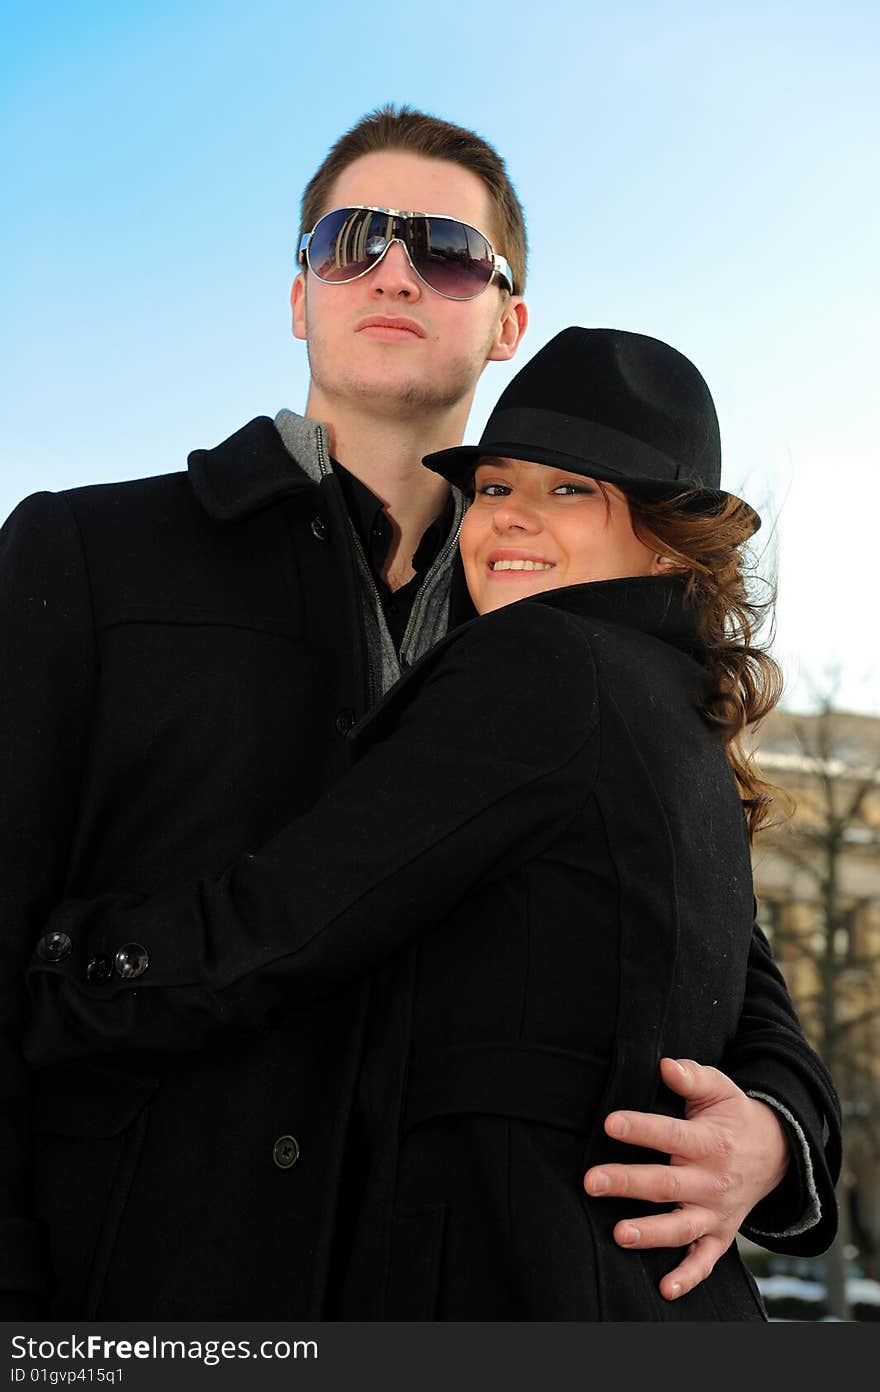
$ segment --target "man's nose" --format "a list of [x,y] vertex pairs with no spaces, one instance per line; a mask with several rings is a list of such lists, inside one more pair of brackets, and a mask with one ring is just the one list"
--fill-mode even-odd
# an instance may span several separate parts
[[401,298],[411,303],[421,298],[424,286],[412,267],[406,249],[400,241],[395,240],[390,245],[382,258],[369,275],[371,294],[377,298]]

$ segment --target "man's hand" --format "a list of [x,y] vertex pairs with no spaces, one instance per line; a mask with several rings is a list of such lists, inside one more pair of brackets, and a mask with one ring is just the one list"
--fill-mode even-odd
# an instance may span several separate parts
[[604,1131],[616,1140],[669,1154],[670,1164],[610,1164],[592,1167],[584,1176],[584,1187],[590,1196],[621,1197],[679,1205],[674,1212],[621,1221],[614,1228],[617,1245],[639,1249],[690,1246],[687,1257],[659,1283],[660,1294],[671,1301],[689,1292],[709,1275],[753,1207],[780,1183],[789,1165],[788,1140],[772,1107],[745,1094],[721,1071],[687,1060],[665,1058],[660,1061],[661,1076],[668,1088],[687,1099],[685,1120],[642,1112],[619,1111],[607,1115]]

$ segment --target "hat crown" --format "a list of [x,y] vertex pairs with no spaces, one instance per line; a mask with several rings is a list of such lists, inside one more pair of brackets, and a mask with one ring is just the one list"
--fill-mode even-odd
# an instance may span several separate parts
[[760,526],[760,517],[747,504],[720,489],[721,451],[718,419],[707,383],[691,361],[660,339],[623,330],[570,326],[559,333],[534,355],[509,382],[488,419],[478,444],[457,446],[425,455],[423,464],[465,489],[480,458],[493,455],[541,464],[619,486],[648,502],[677,498],[688,512],[718,512],[731,498],[743,506],[752,531]]
[[486,424],[480,445],[497,444],[514,410],[520,423],[529,411],[541,412],[540,426],[545,442],[554,415],[567,437],[582,423],[617,433],[665,457],[665,479],[713,489],[719,487],[721,468],[720,435],[716,411],[706,382],[692,362],[668,344],[648,336],[620,329],[567,327],[541,348],[506,386]]

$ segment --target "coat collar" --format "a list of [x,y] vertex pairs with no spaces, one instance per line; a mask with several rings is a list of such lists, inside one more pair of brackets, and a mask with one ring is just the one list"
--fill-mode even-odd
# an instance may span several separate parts
[[643,576],[587,583],[544,592],[521,602],[538,603],[560,608],[581,617],[633,628],[669,643],[699,658],[703,650],[698,635],[697,610],[685,602],[685,580],[679,576]]
[[320,423],[301,421],[301,446],[296,456],[287,448],[275,423],[268,416],[258,416],[215,448],[195,450],[188,457],[189,478],[196,498],[210,517],[217,522],[238,521],[279,500],[313,487],[314,459],[326,438],[325,428]]
[[[650,577],[632,577],[565,587],[520,599],[514,605],[550,605],[583,618],[635,629],[678,647],[700,662],[702,650],[697,631],[697,611],[685,603],[684,580],[676,575]],[[411,699],[442,653],[457,641],[472,625],[491,620],[491,615],[474,617],[451,631],[413,665],[409,670],[352,729],[348,737],[347,754],[350,761],[361,756],[374,741],[386,734],[403,701]]]

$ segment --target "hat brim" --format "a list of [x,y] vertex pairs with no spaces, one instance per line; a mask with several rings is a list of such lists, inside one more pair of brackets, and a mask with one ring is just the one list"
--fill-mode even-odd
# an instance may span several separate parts
[[743,505],[751,516],[753,534],[761,527],[761,517],[746,501],[724,490],[703,488],[683,480],[665,481],[633,477],[598,461],[592,461],[544,446],[525,446],[512,441],[493,441],[475,446],[461,446],[431,453],[423,457],[422,464],[460,489],[465,490],[478,463],[483,458],[509,458],[545,465],[583,476],[624,486],[629,490],[652,501],[660,501],[688,493],[687,511],[717,513],[731,498]]

